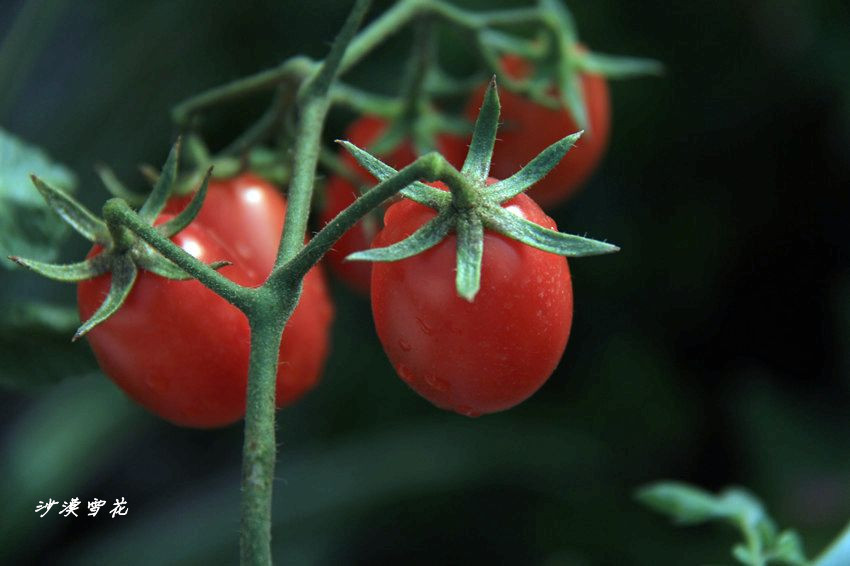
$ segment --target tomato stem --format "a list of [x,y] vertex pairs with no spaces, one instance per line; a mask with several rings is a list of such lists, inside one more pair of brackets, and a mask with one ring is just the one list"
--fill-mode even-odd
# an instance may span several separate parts
[[[294,310],[298,299],[298,293],[294,291],[286,295],[287,299],[281,303],[278,296],[268,294],[256,303],[264,306],[248,311],[251,334],[248,386],[247,390],[242,470],[242,490],[240,544],[240,563],[244,565],[271,565],[271,514],[274,471],[276,456],[275,425],[275,388],[280,345],[283,328]],[[267,309],[271,304],[276,304],[277,308]]]
[[109,226],[122,226],[127,228],[153,247],[165,257],[229,302],[244,311],[247,304],[251,289],[244,288],[219,273],[214,269],[186,252],[173,242],[164,236],[154,227],[149,225],[122,200],[117,198],[112,198],[104,205],[103,212],[104,218]]

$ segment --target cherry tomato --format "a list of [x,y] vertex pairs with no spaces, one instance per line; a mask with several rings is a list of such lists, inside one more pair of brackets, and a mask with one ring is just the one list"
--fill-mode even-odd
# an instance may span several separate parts
[[[145,271],[140,271],[136,284],[119,311],[87,335],[102,370],[132,398],[161,417],[176,424],[202,428],[224,426],[244,416],[250,333],[245,315],[195,280],[171,281]],[[257,286],[269,275],[285,213],[285,201],[270,184],[217,182],[211,183],[207,198],[196,220],[172,239],[185,250],[205,262],[224,260],[232,262],[220,272],[240,285]],[[275,400],[278,407],[289,404],[315,385],[320,375],[328,349],[328,333],[333,310],[321,272],[316,267],[306,276],[301,297],[283,333]],[[89,318],[101,304],[109,288],[112,275],[108,274],[77,284],[78,307],[82,320]],[[253,239],[253,246],[240,251],[227,245],[228,237],[238,244],[263,235],[275,234],[272,239]],[[167,207],[174,212],[183,208],[185,203],[175,199]],[[228,225],[213,224],[214,220],[228,218]],[[164,222],[172,215],[164,213],[156,222]],[[100,251],[95,246],[89,256]]]
[[[570,273],[565,258],[533,248],[489,231],[485,231],[480,291],[471,303],[458,296],[455,288],[456,236],[452,233],[436,246],[412,258],[373,265],[371,295],[373,314],[378,335],[385,351],[398,374],[410,387],[437,406],[471,417],[511,408],[530,396],[548,379],[560,360],[569,336],[573,307]],[[408,200],[403,200],[391,206],[385,214],[383,230],[374,238],[373,247],[383,247],[402,240],[436,215],[435,210]],[[555,224],[531,198],[521,194],[502,205],[511,212],[550,229],[556,229]]]
[[[277,255],[277,248],[285,218],[286,200],[273,184],[248,171],[235,177],[211,180],[208,187],[207,197],[194,221],[211,228],[215,235],[231,249],[242,257],[247,267],[265,276],[270,273]],[[163,212],[177,214],[190,202],[192,195],[171,198]]]
[[[556,110],[544,107],[519,94],[500,88],[499,95],[501,104],[500,127],[493,155],[491,173],[495,177],[506,178],[520,169],[549,145],[580,129],[566,109]],[[610,103],[607,83],[601,75],[583,74],[581,79],[590,127],[558,165],[526,193],[545,208],[553,207],[563,202],[572,195],[597,167],[605,152],[608,142],[610,126]],[[526,61],[515,55],[506,55],[502,60],[505,70],[512,78],[519,79],[530,74],[531,69]],[[467,106],[467,115],[471,120],[476,117],[482,103],[486,85],[482,85],[472,96]]]
[[[367,249],[380,226],[380,217],[369,216],[350,229],[325,256],[325,261],[335,275],[353,289],[368,296],[371,277],[371,265],[364,262],[348,262],[343,260],[351,253]],[[359,194],[357,188],[347,180],[339,176],[331,176],[325,187],[325,203],[319,215],[320,225],[325,225],[356,199]],[[387,126],[387,122],[382,118],[366,115],[353,122],[346,133],[346,139],[357,146],[368,150],[370,145],[378,139]],[[462,138],[442,133],[437,139],[438,150],[453,164],[458,167],[462,165],[466,151],[466,143]],[[396,169],[400,169],[414,161],[417,157],[411,142],[404,142],[388,155],[381,156],[383,161]],[[347,151],[341,151],[341,159],[363,177],[364,182],[377,182]]]
[[[254,174],[247,172],[234,177],[210,182],[206,199],[194,222],[205,226],[240,257],[244,266],[258,279],[256,285],[261,284],[270,273],[276,258],[286,212],[286,200],[274,185]],[[309,271],[305,277],[299,304],[291,316],[284,331],[281,349],[281,368],[293,368],[291,377],[279,375],[276,398],[278,406],[290,404],[314,386],[320,375],[328,353],[329,329],[333,316],[333,307],[321,267],[317,265]],[[171,199],[166,208],[166,212],[177,212],[183,209],[192,197],[187,196],[180,199]]]

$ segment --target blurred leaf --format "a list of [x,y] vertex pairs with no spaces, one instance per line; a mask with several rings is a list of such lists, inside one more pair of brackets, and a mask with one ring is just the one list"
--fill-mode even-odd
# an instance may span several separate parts
[[721,515],[721,506],[718,500],[709,492],[686,484],[675,482],[662,482],[641,489],[637,495],[639,501],[657,511],[671,516],[674,521],[681,524],[698,524],[715,518]]
[[50,262],[56,258],[59,245],[68,232],[66,227],[47,206],[30,180],[30,174],[35,174],[48,183],[70,192],[76,187],[76,179],[73,173],[62,165],[55,163],[40,149],[24,142],[0,128],[0,266],[10,268],[15,265],[6,256],[13,255]]
[[776,544],[775,556],[790,563],[805,563],[806,561],[802,543],[799,534],[792,530],[787,530],[780,534]]
[[713,520],[725,522],[739,529],[746,543],[733,546],[732,554],[741,563],[752,566],[763,566],[771,562],[803,566],[809,564],[804,554],[799,536],[792,530],[784,531],[779,537],[773,522],[758,499],[747,491],[739,488],[729,488],[715,495],[696,487],[676,482],[661,482],[641,489],[637,495],[638,500],[657,511],[669,515],[677,522],[684,525],[691,525]]
[[67,377],[84,375],[96,370],[97,366],[89,348],[82,343],[72,344],[71,339],[79,323],[76,310],[70,307],[57,306],[40,303],[19,303],[3,307],[0,311],[0,387],[23,389],[41,387]]

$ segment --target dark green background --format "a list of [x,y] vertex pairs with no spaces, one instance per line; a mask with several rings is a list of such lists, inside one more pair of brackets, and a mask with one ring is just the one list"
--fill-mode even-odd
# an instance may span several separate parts
[[[814,555],[850,518],[850,437],[846,425],[850,399],[850,280],[847,230],[850,187],[850,9],[838,0],[621,1],[571,1],[584,43],[603,52],[652,56],[667,64],[666,77],[612,83],[613,137],[604,165],[577,197],[553,214],[562,230],[606,238],[624,249],[615,256],[572,261],[576,307],[572,338],[558,371],[537,395],[513,411],[472,420],[439,411],[415,395],[393,373],[372,330],[368,303],[337,286],[333,351],[322,384],[295,407],[279,412],[280,458],[277,471],[274,542],[277,561],[288,564],[672,564],[731,563],[732,532],[717,528],[676,529],[633,502],[634,488],[661,478],[683,479],[714,489],[730,484],[746,485],[762,496],[782,526],[797,526]],[[241,427],[205,432],[175,428],[134,407],[103,376],[94,375],[40,390],[0,393],[0,563],[203,564],[236,560]],[[321,58],[345,16],[349,2],[117,2],[94,0],[87,2],[40,2],[40,23],[28,39],[10,84],[0,85],[0,125],[48,151],[79,174],[82,200],[96,209],[106,196],[91,169],[103,161],[139,188],[138,163],[161,163],[176,133],[167,114],[172,104],[202,89],[267,67],[297,52]],[[66,518],[32,513],[39,499],[127,498],[127,517]],[[392,94],[408,42],[402,36],[350,75],[360,85]],[[71,303],[74,289],[17,272],[1,271],[0,305],[29,297]],[[261,98],[211,114],[205,130],[214,146],[223,145],[267,103]],[[448,34],[441,54],[457,73],[478,66],[465,37]],[[0,2],[0,37],[4,37],[24,2]],[[72,237],[62,257],[70,261],[85,253],[85,241]],[[351,116],[341,112],[332,116],[327,138],[340,133]],[[48,346],[34,354],[61,364],[62,351]],[[482,7],[522,4],[477,0]]]

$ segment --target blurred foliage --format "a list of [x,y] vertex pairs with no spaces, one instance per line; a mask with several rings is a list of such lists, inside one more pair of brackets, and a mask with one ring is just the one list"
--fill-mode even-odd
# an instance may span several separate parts
[[0,128],[0,255],[0,268],[12,269],[15,264],[6,257],[12,254],[43,261],[54,260],[68,228],[61,222],[57,222],[55,215],[32,184],[29,175],[36,172],[42,179],[56,187],[68,191],[75,187],[76,180],[73,174],[63,166],[52,163],[42,151],[23,142]]
[[[420,399],[395,377],[373,333],[368,303],[335,286],[337,310],[332,354],[322,384],[298,405],[279,414],[280,458],[275,503],[275,554],[293,564],[464,563],[583,565],[729,563],[730,532],[709,526],[680,530],[642,508],[631,495],[639,485],[674,477],[715,491],[728,484],[743,485],[760,495],[779,525],[795,527],[812,556],[820,551],[850,517],[850,444],[845,423],[850,405],[850,269],[847,212],[850,208],[850,86],[844,57],[850,47],[850,10],[842,0],[700,0],[680,2],[570,1],[583,41],[602,52],[651,56],[666,63],[665,78],[611,83],[614,121],[610,151],[600,170],[577,197],[553,215],[565,231],[603,235],[624,248],[617,256],[571,261],[577,304],[572,336],[559,370],[536,396],[512,411],[471,421],[440,411]],[[0,127],[38,146],[78,175],[80,200],[97,211],[105,198],[92,165],[106,162],[136,190],[146,188],[137,164],[162,162],[174,135],[168,109],[186,96],[301,53],[321,58],[350,4],[328,0],[304,2],[84,2],[9,0],[0,4],[0,79],[11,86],[0,96]],[[235,559],[241,429],[200,431],[177,429],[135,408],[102,375],[89,376],[41,390],[0,393],[0,461],[3,467],[0,562],[201,564]],[[40,337],[30,331],[31,304],[47,303],[72,320],[73,286],[47,282],[20,270],[0,272],[0,369],[30,374],[33,385],[52,380],[58,368],[79,376],[94,371],[87,345],[66,343],[62,323]],[[398,86],[410,38],[400,34],[350,75],[351,83],[391,94]],[[40,499],[126,498],[131,509],[127,517],[66,518],[32,513]],[[213,147],[222,147],[264,110],[269,98],[261,96],[210,113],[202,126]],[[441,33],[440,57],[458,77],[480,67],[461,33]],[[353,116],[343,111],[333,113],[326,135],[330,142]],[[87,243],[70,237],[59,259],[82,257]],[[481,8],[525,4],[522,0],[469,0],[462,3]],[[46,164],[24,165],[25,173],[47,174]],[[37,198],[25,177],[13,187]],[[24,221],[3,203],[0,218]],[[373,14],[391,4],[377,1]]]

